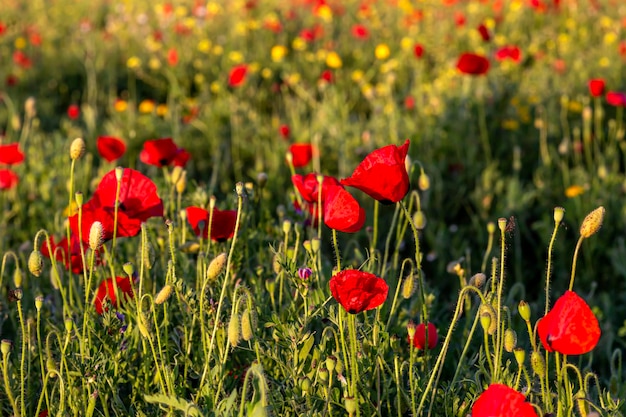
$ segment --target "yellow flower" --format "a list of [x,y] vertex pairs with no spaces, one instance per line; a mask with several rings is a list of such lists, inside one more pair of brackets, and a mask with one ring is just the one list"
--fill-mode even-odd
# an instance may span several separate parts
[[570,100],[568,104],[568,110],[574,113],[581,113],[583,109],[583,107],[582,103],[578,102],[579,101]]
[[197,46],[198,51],[202,52],[203,53],[209,53],[212,45],[210,40],[206,39],[204,39],[200,41]]
[[131,56],[127,61],[127,67],[131,69],[136,69],[140,67],[141,65],[141,61],[138,57],[134,56]]
[[243,62],[244,58],[242,53],[238,51],[232,51],[228,53],[228,57],[231,62],[237,64]]
[[302,51],[306,49],[307,47],[306,41],[303,39],[299,37],[297,37],[293,40],[292,44],[292,48],[297,51]]
[[337,69],[342,67],[342,61],[340,57],[336,52],[332,51],[327,54],[326,59],[326,65],[330,68]]
[[166,104],[159,104],[156,108],[156,114],[161,117],[163,117],[167,114],[168,110],[168,108]]
[[315,14],[327,23],[331,21],[333,16],[331,8],[327,5],[326,4],[322,4],[316,8]]
[[219,56],[223,54],[224,50],[224,48],[220,45],[215,45],[214,47],[213,45],[212,52],[213,54]]
[[155,57],[151,57],[148,63],[149,68],[153,70],[157,70],[161,68],[161,63],[159,59]]
[[273,62],[281,62],[284,58],[288,52],[286,47],[282,45],[276,45],[272,47],[270,52],[271,58]]
[[22,37],[18,37],[17,39],[16,37],[14,44],[16,49],[23,49],[25,48],[27,44],[26,39]]
[[272,77],[273,73],[271,69],[267,68],[263,68],[261,71],[261,74],[262,78],[268,79]]
[[154,101],[146,99],[146,100],[141,101],[138,107],[139,112],[145,114],[152,113],[155,109],[155,105]]
[[120,99],[119,99],[115,101],[114,105],[114,109],[118,112],[123,112],[127,110],[128,105],[127,101]]
[[387,59],[390,55],[390,50],[388,45],[383,43],[378,45],[377,45],[375,49],[375,55],[378,60],[383,60]]
[[354,70],[351,75],[351,79],[356,82],[360,82],[363,79],[364,73],[362,70],[357,70]]
[[573,198],[578,196],[584,193],[584,191],[585,191],[583,187],[579,185],[573,185],[568,187],[565,191],[565,196],[569,198]]
[[407,37],[403,37],[400,42],[401,48],[403,51],[407,51],[411,50],[414,44],[413,40],[411,38]]
[[210,84],[210,91],[215,94],[219,93],[221,89],[220,84],[216,81],[215,81]]
[[199,86],[204,84],[205,82],[205,77],[203,74],[199,73],[198,73],[194,75],[194,83]]
[[615,43],[617,41],[618,37],[616,33],[614,32],[609,32],[605,34],[603,38],[603,43],[606,45],[611,45]]
[[605,57],[602,57],[599,61],[599,66],[603,68],[605,68],[609,67],[611,62],[610,62],[609,58]]
[[502,121],[502,128],[506,130],[512,130],[510,131],[517,130],[519,127],[519,123],[517,120],[513,119],[506,119]]

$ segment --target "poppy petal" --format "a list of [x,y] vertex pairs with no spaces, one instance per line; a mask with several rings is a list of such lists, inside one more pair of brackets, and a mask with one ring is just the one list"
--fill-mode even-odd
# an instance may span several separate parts
[[508,417],[512,416],[521,417],[538,417],[536,412],[532,405],[526,401],[524,395],[505,385],[501,384],[491,384],[479,397],[473,405],[471,413],[472,417]]
[[12,144],[0,145],[0,164],[13,165],[18,164],[24,161],[25,157],[21,150],[19,148],[19,143],[10,143]]
[[105,136],[98,136],[96,143],[97,149],[100,156],[109,162],[113,162],[123,156],[126,150],[126,144],[122,140],[115,137]]
[[383,279],[373,274],[356,270],[343,270],[333,276],[330,281],[329,285],[332,295],[342,306],[349,314],[357,314],[363,311],[376,308],[383,304],[387,297],[388,293],[388,285]]
[[324,202],[323,212],[324,222],[328,227],[346,233],[354,233],[362,228],[366,220],[365,211],[359,204],[357,200],[347,191],[342,186],[335,186],[330,190]]

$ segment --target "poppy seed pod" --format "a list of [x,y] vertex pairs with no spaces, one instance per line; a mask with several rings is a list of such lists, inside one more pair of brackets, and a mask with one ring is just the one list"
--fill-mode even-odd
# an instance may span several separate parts
[[580,227],[580,234],[583,238],[587,238],[591,236],[597,232],[601,228],[605,212],[605,208],[602,206],[600,206],[587,215],[583,221]]
[[525,361],[526,353],[527,352],[523,349],[524,348],[516,347],[513,352],[517,363],[519,367],[522,367]]
[[0,351],[3,355],[8,355],[9,351],[10,352],[12,345],[12,341],[7,339],[2,339],[0,342]]
[[28,261],[28,266],[29,270],[34,276],[39,277],[42,271],[43,267],[43,258],[41,252],[36,249],[31,252]]
[[84,140],[81,138],[77,138],[72,141],[72,142],[70,146],[70,158],[73,160],[77,160],[81,158],[85,153],[86,147]]

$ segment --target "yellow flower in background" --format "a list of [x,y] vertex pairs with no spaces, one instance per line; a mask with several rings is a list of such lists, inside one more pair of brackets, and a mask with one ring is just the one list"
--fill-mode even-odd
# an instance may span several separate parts
[[570,112],[577,113],[581,113],[583,109],[583,104],[579,102],[574,100],[570,100],[568,104],[568,108]]
[[327,5],[326,4],[322,4],[316,8],[315,13],[315,14],[328,24],[331,21],[333,16],[331,8]]
[[199,86],[200,86],[204,84],[206,79],[204,75],[200,73],[198,73],[194,75],[194,83]]
[[582,186],[578,185],[573,185],[568,187],[565,191],[565,196],[568,198],[573,198],[583,194],[585,190]]
[[219,56],[223,54],[224,50],[224,48],[220,45],[215,45],[212,49],[212,53],[217,56]]
[[123,112],[127,110],[128,105],[127,101],[121,99],[117,99],[114,104],[114,107],[115,111],[119,112]]
[[237,35],[242,35],[242,36],[247,34],[248,30],[247,26],[245,22],[237,22],[235,25],[234,30]]
[[138,57],[134,56],[131,56],[127,61],[127,67],[131,69],[136,69],[140,67],[141,65],[141,61]]
[[156,108],[156,114],[161,117],[163,117],[167,114],[168,110],[168,106],[165,104],[158,104]]
[[289,73],[285,79],[285,80],[288,85],[294,85],[298,83],[301,79],[301,75],[298,73],[291,73],[290,75]]
[[606,57],[602,57],[599,61],[599,66],[604,68],[608,68],[610,65],[610,59]]
[[407,37],[403,37],[400,42],[401,49],[404,51],[408,51],[412,49],[414,44],[414,42],[411,38]]
[[272,47],[270,52],[271,58],[273,62],[281,62],[284,58],[288,52],[286,47],[282,45],[276,45]]
[[148,67],[152,70],[157,70],[161,68],[161,62],[158,58],[154,57],[151,57],[148,63]]
[[376,45],[375,52],[375,57],[379,60],[383,60],[387,59],[390,55],[390,49],[388,45],[384,43],[383,43]]
[[258,30],[261,26],[261,24],[259,20],[253,19],[251,20],[249,20],[246,25],[247,29],[251,31]]
[[272,70],[268,68],[264,68],[261,70],[261,74],[262,78],[267,79],[271,78],[273,74]]
[[243,62],[244,58],[243,54],[239,51],[230,51],[228,54],[228,58],[232,63],[237,64]]
[[519,127],[519,123],[517,120],[513,119],[507,119],[503,120],[501,125],[503,129],[513,131],[518,129]]
[[208,15],[210,16],[214,16],[218,14],[221,10],[222,9],[219,3],[215,2],[208,2],[206,6],[206,10]]
[[197,46],[198,51],[199,51],[206,54],[206,53],[210,53],[212,44],[210,40],[206,39],[200,40]]
[[614,32],[609,32],[605,34],[603,38],[603,43],[606,45],[611,45],[615,43],[618,39],[618,35]]
[[603,16],[600,20],[600,26],[605,29],[606,29],[610,28],[613,24],[613,20],[607,16]]
[[186,16],[188,13],[188,11],[186,7],[181,5],[176,7],[174,12],[176,16],[180,18]]
[[15,38],[14,45],[16,49],[23,49],[26,47],[27,43],[26,39],[22,37]]
[[507,42],[507,37],[501,34],[495,34],[494,39],[494,43],[499,46],[502,46],[506,44]]
[[154,102],[154,101],[147,99],[142,101],[141,101],[138,107],[138,111],[143,114],[147,114],[151,113],[155,110],[156,106]]
[[359,82],[363,79],[364,73],[362,70],[357,70],[354,70],[351,75],[351,79],[355,82]]
[[210,91],[215,94],[219,93],[221,91],[221,87],[219,83],[216,81],[215,81],[210,84]]
[[399,66],[399,62],[395,59],[391,59],[380,66],[380,72],[383,74],[396,70]]
[[342,61],[340,57],[335,51],[330,51],[326,56],[326,64],[329,68],[336,69],[341,68],[342,66]]
[[77,213],[78,213],[78,205],[73,199],[68,207],[67,205],[63,212],[64,217],[68,217],[72,216]]
[[260,70],[261,66],[259,62],[253,61],[248,64],[248,69],[250,73],[256,73]]
[[301,37],[297,37],[293,40],[292,44],[292,48],[297,51],[303,51],[307,48],[307,44],[304,39],[300,38]]

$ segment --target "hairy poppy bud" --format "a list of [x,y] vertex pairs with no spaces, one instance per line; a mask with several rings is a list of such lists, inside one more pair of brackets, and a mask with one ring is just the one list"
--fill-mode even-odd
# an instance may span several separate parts
[[325,362],[327,370],[332,373],[335,369],[337,363],[337,359],[335,356],[331,355],[326,358],[326,362]]
[[522,367],[525,361],[526,352],[523,348],[517,347],[516,347],[513,352],[517,363],[519,367]]
[[173,286],[169,284],[167,284],[161,289],[157,295],[154,300],[154,303],[158,305],[162,304],[166,301],[168,300],[171,295],[173,290]]
[[253,326],[253,321],[252,314],[250,309],[246,308],[243,313],[241,317],[241,336],[244,341],[250,341],[254,337]]
[[23,276],[22,278],[22,273],[20,268],[16,268],[13,275],[14,286],[17,288],[20,288],[22,284]]
[[418,186],[420,190],[425,191],[429,189],[430,187],[430,178],[425,173],[422,169],[418,178]]
[[318,370],[318,377],[320,381],[324,382],[328,381],[329,375],[329,371],[325,366],[321,366]]
[[531,361],[531,367],[533,371],[536,375],[543,375],[545,372],[545,363],[543,355],[537,351],[533,351],[531,354],[530,363]]
[[415,212],[412,219],[415,226],[418,230],[423,230],[425,227],[427,223],[427,219],[422,210],[417,210],[419,211]]
[[219,274],[223,271],[226,264],[227,258],[226,253],[222,253],[212,260],[207,269],[207,279],[210,281],[216,279]]
[[402,297],[405,299],[410,299],[414,292],[416,287],[415,282],[414,274],[412,272],[404,281],[402,287]]
[[483,328],[489,335],[493,335],[497,329],[497,324],[495,311],[493,307],[489,304],[481,304],[479,311],[481,324]]
[[28,267],[30,272],[37,277],[39,277],[42,271],[43,267],[43,258],[41,252],[36,249],[31,252],[28,261]]
[[176,190],[178,194],[181,194],[185,191],[187,182],[187,172],[183,170],[179,180],[175,183]]
[[511,353],[515,349],[517,342],[517,336],[515,331],[511,329],[506,329],[504,335],[504,348],[507,352]]
[[76,160],[81,158],[84,155],[86,147],[84,140],[81,138],[77,138],[72,141],[72,142],[70,146],[70,156],[72,160]]
[[587,215],[583,221],[580,228],[580,234],[583,238],[587,238],[593,235],[599,230],[602,225],[605,212],[605,207],[600,206]]
[[103,241],[103,236],[104,232],[102,223],[96,220],[91,226],[89,234],[89,244],[90,248],[94,251],[98,250],[101,245]]
[[526,322],[530,321],[531,313],[530,307],[528,303],[523,300],[519,302],[518,307],[518,311],[523,320],[528,321]]
[[474,287],[480,288],[483,286],[486,281],[486,275],[483,273],[477,273],[470,278],[469,285],[476,286]]
[[240,319],[237,314],[233,314],[229,322],[227,336],[228,334],[228,340],[230,344],[233,348],[237,346],[239,342],[241,336],[240,327]]

